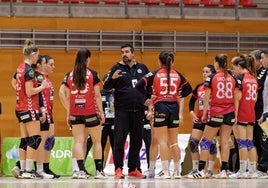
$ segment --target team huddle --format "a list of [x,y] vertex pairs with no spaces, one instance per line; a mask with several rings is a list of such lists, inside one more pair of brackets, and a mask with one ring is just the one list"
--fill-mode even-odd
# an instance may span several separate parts
[[[159,69],[150,72],[145,64],[135,61],[133,45],[125,44],[121,46],[121,58],[102,79],[104,89],[100,90],[101,82],[96,71],[89,68],[90,64],[91,52],[85,48],[81,48],[77,52],[73,69],[64,76],[59,92],[60,100],[66,111],[66,122],[73,135],[72,157],[73,179],[86,179],[92,176],[97,179],[105,179],[109,177],[103,172],[104,150],[107,138],[109,136],[114,160],[114,178],[121,179],[127,176],[133,178],[158,178],[162,179],[199,178],[268,178],[268,142],[261,137],[266,136],[260,126],[268,122],[268,81],[266,77],[268,65],[268,50],[254,50],[250,54],[233,57],[231,61],[231,68],[228,67],[228,57],[224,54],[217,54],[212,65],[203,66],[203,77],[204,81],[193,88],[185,77],[179,72],[172,68],[175,62],[174,55],[167,51],[161,51],[158,58]],[[51,179],[61,177],[50,170],[49,163],[50,154],[55,142],[53,114],[53,103],[54,89],[48,75],[53,72],[55,67],[53,58],[47,55],[41,56],[38,49],[30,40],[26,40],[23,51],[24,55],[24,60],[18,67],[11,83],[16,91],[16,116],[20,125],[21,139],[19,149],[19,160],[11,171],[16,178],[28,179],[43,178]],[[191,95],[188,106],[193,126],[188,146],[191,152],[192,164],[192,169],[187,175],[181,176],[181,159],[179,145],[177,137],[179,125],[184,122],[183,115],[185,104],[184,98]],[[142,172],[139,153],[142,146],[142,140],[148,140],[147,154],[148,170],[146,174]],[[95,174],[88,173],[85,167],[86,157],[92,145],[95,165]],[[123,173],[124,161],[124,145],[129,134],[129,153],[127,167],[127,174]],[[217,152],[220,156],[220,166],[219,173],[214,174],[214,165]],[[229,162],[234,150],[239,157],[237,161],[238,165],[234,168]],[[161,170],[156,173],[156,161],[159,154],[161,161]],[[235,147],[230,148],[230,139]],[[149,130],[149,134],[143,134]]]

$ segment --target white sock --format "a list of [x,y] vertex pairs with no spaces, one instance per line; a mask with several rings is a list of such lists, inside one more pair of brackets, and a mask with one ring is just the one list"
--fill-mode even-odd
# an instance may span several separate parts
[[249,173],[254,173],[256,170],[256,162],[254,161],[251,162],[250,160],[248,163],[248,169]]
[[197,170],[198,168],[199,161],[197,160],[193,160],[192,163],[193,168],[192,166],[193,171],[194,170]]
[[26,164],[25,169],[27,172],[31,172],[32,171],[32,167],[33,161],[32,159],[26,159]]
[[163,161],[161,162],[162,164],[162,170],[164,171],[168,171],[169,170],[168,165],[169,164],[168,160]]
[[208,168],[209,171],[213,171],[215,162],[213,161],[209,161]]
[[24,160],[20,160],[20,171],[25,171],[26,161]]
[[72,158],[72,163],[73,171],[75,171],[79,172],[79,169],[76,158]]
[[240,171],[245,172],[246,172],[247,168],[247,161],[245,160],[240,160]]
[[35,171],[39,172],[43,172],[43,163],[36,163],[36,166],[37,170]]
[[149,171],[154,171],[155,169],[155,167],[156,161],[151,161],[150,159],[149,164]]

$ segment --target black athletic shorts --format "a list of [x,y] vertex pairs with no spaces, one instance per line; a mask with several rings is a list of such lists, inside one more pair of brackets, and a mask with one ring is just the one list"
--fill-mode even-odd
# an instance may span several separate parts
[[204,130],[206,123],[195,122],[193,126],[193,129],[195,129],[199,130],[204,131]]
[[159,127],[168,126],[168,128],[174,128],[179,127],[179,106],[177,102],[159,102],[154,105],[154,116],[153,123],[154,127]]
[[18,119],[19,123],[26,123],[32,121],[40,120],[39,114],[38,110],[30,110],[26,111],[15,111],[17,119]]
[[85,124],[85,127],[94,127],[99,125],[100,123],[99,119],[97,114],[92,114],[94,115],[90,115],[76,116],[70,115],[70,122],[72,126],[75,126],[77,124]]
[[235,116],[234,112],[230,112],[230,113],[224,115],[218,116],[214,116],[210,117],[210,118],[207,123],[208,126],[215,127],[219,127],[224,124],[227,125],[232,126],[235,122]]

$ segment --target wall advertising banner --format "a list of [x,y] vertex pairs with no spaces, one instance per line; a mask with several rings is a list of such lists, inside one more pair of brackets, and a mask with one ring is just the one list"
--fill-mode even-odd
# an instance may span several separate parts
[[[72,152],[73,138],[71,137],[56,137],[55,142],[54,148],[51,152],[50,163],[50,169],[56,173],[57,174],[65,176],[69,176],[72,175]],[[18,137],[8,137],[3,139],[2,158],[2,171],[3,175],[7,176],[11,176],[11,170],[15,165],[16,161],[19,160],[19,148],[20,138]],[[85,166],[86,166],[87,171],[92,174],[96,173],[95,172],[95,165],[94,160],[92,154],[92,148],[87,157]]]

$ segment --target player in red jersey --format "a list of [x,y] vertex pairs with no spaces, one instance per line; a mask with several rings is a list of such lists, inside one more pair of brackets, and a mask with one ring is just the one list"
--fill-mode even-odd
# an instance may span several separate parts
[[86,132],[91,136],[94,146],[94,157],[96,169],[96,173],[95,178],[104,178],[106,177],[103,171],[102,164],[101,133],[101,124],[103,124],[105,120],[102,104],[102,100],[99,87],[100,81],[95,71],[91,69],[87,68],[90,61],[91,53],[88,49],[84,48],[80,48],[77,53],[75,62],[74,69],[64,77],[63,83],[65,86],[65,94],[60,96],[63,103],[67,110],[67,123],[72,125],[72,133],[74,137],[73,154],[77,161],[78,166],[80,171],[73,174],[73,178],[79,178],[84,179],[89,178],[85,171],[84,161],[85,153],[84,155],[85,148],[85,144],[87,140],[85,133]]
[[[37,162],[36,169],[37,173],[43,177],[41,178],[57,178],[61,176],[54,174],[49,168],[49,163],[50,151],[54,144],[54,140],[52,139],[48,141],[47,136],[43,136],[48,134],[48,128],[54,126],[53,123],[50,126],[47,119],[51,122],[53,122],[52,116],[52,112],[53,100],[54,90],[51,82],[49,79],[45,79],[48,83],[48,87],[46,89],[39,93],[39,104],[40,110],[41,132],[41,142],[38,148]],[[40,54],[36,63],[30,66],[35,70],[35,76],[37,79],[39,86],[42,82],[46,76],[47,78],[49,73],[53,72],[54,66],[54,60],[49,56],[42,56]],[[13,177],[19,178],[20,174],[20,162],[17,160],[16,165],[12,170]],[[14,89],[16,89],[16,73],[11,80],[11,84]],[[44,143],[51,146],[51,149],[45,154],[40,152],[45,152]],[[54,135],[54,127],[50,129],[50,134]],[[43,164],[43,157],[45,156],[47,162]],[[42,75],[42,72],[47,73]],[[44,67],[49,64],[47,68]],[[43,100],[43,96],[46,96]],[[45,100],[48,102],[43,102]],[[41,109],[43,109],[43,113],[42,111]],[[48,116],[48,118],[45,117]]]
[[31,66],[31,65],[36,63],[38,57],[39,51],[37,47],[33,44],[31,40],[26,40],[24,48],[23,47],[24,61],[18,67],[16,73],[16,98],[17,102],[15,110],[16,110],[16,115],[20,123],[21,141],[19,148],[20,148],[19,154],[21,171],[21,178],[35,178],[40,176],[32,169],[33,160],[35,162],[37,153],[37,149],[40,144],[41,140],[40,131],[39,110],[39,106],[38,93],[45,89],[48,85],[47,81],[43,81],[40,86],[38,86],[34,71]]
[[[183,102],[183,98],[187,96],[192,92],[192,88],[188,82],[180,73],[173,69],[171,67],[173,63],[173,55],[166,51],[162,51],[159,55],[159,64],[161,68],[144,76],[136,85],[136,89],[143,93],[147,99],[145,104],[150,105],[152,102],[154,106],[153,124],[154,128],[154,134],[158,136],[156,136],[157,142],[160,147],[160,154],[162,166],[162,174],[159,174],[161,178],[171,178],[171,174],[169,172],[169,167],[168,162],[171,155],[174,162],[174,170],[172,175],[176,178],[180,178],[180,152],[177,140],[178,130],[180,118],[182,119]],[[144,87],[152,87],[153,92],[152,94]]]
[[51,151],[54,145],[55,140],[54,133],[53,109],[54,92],[54,88],[52,83],[48,75],[53,73],[55,66],[54,59],[47,55],[43,56],[40,56],[35,66],[34,66],[36,74],[37,79],[39,83],[44,80],[46,80],[48,84],[48,87],[40,93],[42,98],[41,108],[42,108],[41,113],[41,135],[42,139],[38,149],[39,154],[37,158],[36,165],[37,172],[44,178],[50,179],[51,178],[59,178],[60,176],[52,172],[49,167],[49,162]]
[[[66,92],[67,94],[65,83],[62,83],[59,90],[59,97],[62,104],[65,109],[69,108],[69,106],[67,106],[67,101],[65,100],[67,95]],[[78,166],[77,161],[75,157],[74,151],[74,147],[72,150],[72,165],[73,175],[72,177],[73,179],[77,179],[80,173],[78,172],[80,171]],[[90,136],[86,130],[84,133],[84,137],[87,138],[88,138],[85,144],[86,144],[86,148],[85,146],[84,151],[85,156],[84,158],[86,161],[89,152],[93,144],[92,140]],[[69,121],[68,123],[68,127],[69,131],[72,131],[72,126]],[[90,176],[93,174],[90,174],[85,168],[85,171],[86,175]],[[68,77],[70,73],[69,71],[68,73],[66,73],[65,77]]]
[[[212,75],[207,78],[204,85],[205,87],[204,103],[203,114],[201,118],[202,122],[207,122],[203,134],[200,144],[201,149],[198,170],[193,173],[189,178],[206,178],[205,171],[206,162],[208,158],[213,138],[219,133],[221,150],[220,152],[221,156],[221,164],[220,173],[215,176],[217,178],[227,178],[228,162],[230,149],[228,143],[232,130],[232,125],[236,122],[238,106],[238,85],[236,80],[233,76],[228,73],[227,68],[227,56],[223,54],[220,54],[215,57],[214,65],[217,73]],[[210,117],[206,116],[208,115],[209,105],[210,107]]]
[[232,62],[234,71],[238,81],[240,92],[239,108],[238,109],[237,124],[233,127],[234,133],[239,150],[240,168],[237,173],[230,175],[230,178],[254,178],[254,172],[256,171],[256,167],[257,155],[253,140],[253,126],[256,120],[255,113],[255,105],[257,98],[257,94],[258,84],[257,80],[255,76],[256,73],[255,68],[255,60],[253,56],[249,55],[250,56],[242,56],[238,57]]
[[[201,139],[205,126],[205,123],[201,121],[201,118],[203,114],[204,96],[205,92],[204,83],[205,82],[198,84],[192,93],[192,96],[189,102],[189,109],[191,118],[193,122],[193,127],[191,135],[189,141],[189,146],[191,151],[192,163],[192,170],[189,174],[185,175],[186,178],[198,169],[199,157],[199,143]],[[216,156],[217,152],[216,141],[212,143],[212,145],[210,149],[210,155],[207,173],[206,174],[207,177],[211,177],[213,174],[213,170]],[[203,69],[203,79],[206,80],[206,79],[209,75],[217,73],[213,65],[206,65]],[[196,112],[196,114],[194,110],[195,104],[197,101],[197,106],[198,108]]]

